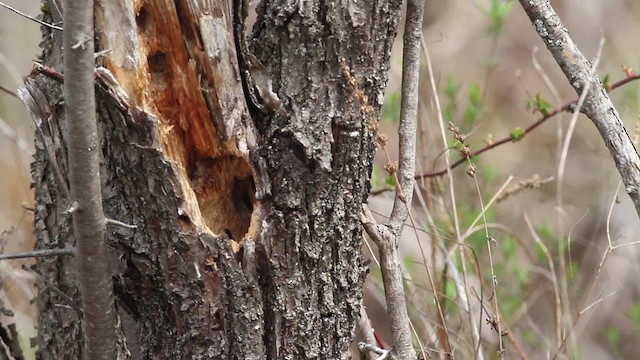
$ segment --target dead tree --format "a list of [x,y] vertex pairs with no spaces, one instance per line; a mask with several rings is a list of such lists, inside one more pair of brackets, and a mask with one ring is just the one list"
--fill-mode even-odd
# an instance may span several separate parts
[[[97,115],[100,135],[102,196],[105,215],[111,219],[107,232],[120,332],[120,352],[133,358],[348,359],[367,269],[361,250],[362,240],[359,215],[368,195],[379,113],[387,78],[390,52],[399,21],[401,1],[260,1],[252,30],[247,29],[248,4],[242,0],[226,1],[101,0],[95,7]],[[42,65],[38,65],[19,93],[36,122],[36,153],[32,168],[35,195],[37,250],[75,247],[69,208],[62,66],[62,32],[43,26]],[[42,276],[37,285],[39,359],[78,359],[81,355],[80,305],[74,257],[39,258],[34,268]],[[42,9],[45,23],[60,23],[63,10],[59,1],[44,1]]]

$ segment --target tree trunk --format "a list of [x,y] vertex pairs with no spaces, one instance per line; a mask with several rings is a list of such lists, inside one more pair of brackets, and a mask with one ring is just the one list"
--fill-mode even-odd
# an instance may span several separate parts
[[[360,205],[367,200],[379,113],[387,78],[390,51],[399,21],[400,1],[263,1],[256,7],[257,17],[251,35],[245,36],[246,4],[239,1],[102,1],[96,4],[97,51],[111,50],[97,61],[97,109],[102,150],[101,173],[105,215],[124,224],[107,226],[123,349],[133,358],[348,359],[367,269],[361,250],[362,236],[359,221]],[[36,154],[32,169],[36,201],[35,225],[38,250],[74,246],[69,208],[65,129],[61,79],[61,32],[44,28],[43,61],[48,67],[33,73],[20,93],[36,124]],[[40,259],[34,267],[42,276],[38,298],[40,359],[79,359],[81,354],[80,304],[73,258]],[[62,18],[54,2],[44,3],[44,21],[57,22]]]

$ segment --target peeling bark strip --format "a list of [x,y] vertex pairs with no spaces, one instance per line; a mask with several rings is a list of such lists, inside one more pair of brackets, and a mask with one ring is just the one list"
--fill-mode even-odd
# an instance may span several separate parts
[[[359,308],[366,268],[361,252],[362,238],[358,214],[367,197],[375,144],[369,115],[348,92],[337,59],[344,58],[378,118],[387,78],[390,51],[399,21],[400,1],[262,1],[257,8],[258,18],[250,36],[245,36],[246,3],[225,1],[97,0],[95,19],[98,50],[111,50],[97,71],[97,111],[102,154],[101,164],[103,205],[107,217],[136,227],[108,226],[107,236],[110,246],[116,302],[126,349],[132,358],[347,359]],[[63,213],[68,203],[66,140],[61,84],[35,72],[20,93],[37,126],[34,167],[37,249],[73,247],[69,217]],[[38,296],[40,359],[76,359],[82,346],[79,321],[74,313],[58,306],[60,299],[42,286]],[[43,276],[78,301],[74,260],[66,258],[38,260],[36,267]],[[44,28],[43,64],[61,70],[60,36]],[[43,20],[58,23],[60,14],[50,2]]]
[[637,212],[640,217],[640,158],[634,145],[624,126],[619,114],[610,99],[605,88],[597,76],[590,74],[591,64],[580,51],[569,35],[568,31],[552,7],[549,0],[519,0],[522,6],[529,17],[535,29],[559,65],[572,86],[580,96],[587,83],[591,83],[585,102],[580,110],[595,124],[613,159],[625,185],[625,190],[633,202]]

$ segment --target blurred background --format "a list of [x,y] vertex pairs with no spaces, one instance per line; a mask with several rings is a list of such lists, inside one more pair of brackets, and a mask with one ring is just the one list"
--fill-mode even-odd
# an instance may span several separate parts
[[[490,301],[492,271],[497,277],[497,298],[503,323],[509,326],[510,336],[503,339],[507,358],[553,358],[561,345],[568,355],[558,354],[557,358],[586,359],[628,359],[640,357],[640,245],[622,246],[607,252],[608,238],[614,246],[639,241],[640,221],[625,192],[615,195],[620,177],[604,144],[591,121],[579,115],[569,144],[563,176],[559,177],[559,168],[572,114],[562,112],[516,142],[509,142],[474,158],[479,193],[465,163],[453,170],[454,202],[446,176],[421,179],[413,210],[417,231],[408,226],[400,244],[412,319],[424,348],[438,348],[438,318],[431,286],[424,265],[428,265],[443,303],[450,337],[458,358],[473,358],[472,331],[453,281],[462,267],[456,233],[471,232],[461,239],[476,255],[464,259],[469,275],[467,286],[472,306],[484,303],[481,337],[486,358],[497,358],[498,338],[484,319],[496,313]],[[443,141],[425,61],[422,73],[418,173],[429,173],[444,169],[446,148],[453,162],[459,159],[460,143],[447,128],[450,120],[466,137],[465,144],[473,151],[506,137],[520,137],[520,131],[540,118],[542,113],[578,98],[534,30],[518,2],[495,0],[432,0],[426,2],[424,38],[429,50],[445,125],[446,145]],[[0,154],[0,245],[3,252],[26,251],[33,247],[30,180],[33,128],[30,117],[14,94],[39,54],[40,30],[37,24],[0,7]],[[577,45],[589,60],[596,57],[601,38],[605,40],[597,72],[602,80],[611,84],[627,76],[623,70],[640,68],[640,2],[633,0],[561,0],[551,1]],[[29,260],[0,261],[0,306],[13,312],[13,316],[0,315],[1,324],[16,323],[24,345],[34,334],[33,279],[19,267]],[[380,130],[392,138],[386,148],[392,161],[397,158],[397,127],[400,99],[402,30],[396,41]],[[385,173],[386,156],[380,151],[373,176],[370,206],[382,222],[391,210],[394,180]],[[636,137],[640,111],[639,82],[633,82],[610,93],[632,137]],[[366,301],[374,326],[381,336],[389,342],[379,273],[374,261],[367,285]],[[485,213],[490,235],[495,240],[490,263],[483,221],[472,224],[487,204],[503,188],[504,200],[492,203]],[[39,14],[39,0],[4,0],[6,4],[33,16]]]

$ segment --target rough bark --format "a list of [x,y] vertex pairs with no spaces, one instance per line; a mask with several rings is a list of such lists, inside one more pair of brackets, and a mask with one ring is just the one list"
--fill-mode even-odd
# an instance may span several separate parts
[[[102,154],[102,191],[106,216],[137,227],[109,226],[107,236],[111,246],[116,302],[128,350],[133,358],[347,359],[359,310],[366,267],[361,250],[362,236],[358,221],[362,202],[366,202],[375,143],[375,130],[387,77],[390,50],[399,20],[400,1],[303,1],[262,1],[257,8],[258,17],[251,35],[244,39],[245,4],[207,1],[98,1],[96,12],[97,50],[111,49],[97,72],[98,115]],[[39,249],[73,245],[68,216],[63,214],[67,171],[61,85],[43,75],[33,75],[21,93],[37,124],[36,153],[33,169],[36,198],[36,231]],[[38,297],[41,347],[39,358],[77,358],[81,335],[76,313],[53,305],[62,301],[42,287]],[[49,280],[77,300],[73,259],[39,259],[36,268]],[[45,46],[44,63],[59,70],[59,39],[54,35]],[[353,87],[363,90],[359,99],[354,96]]]

